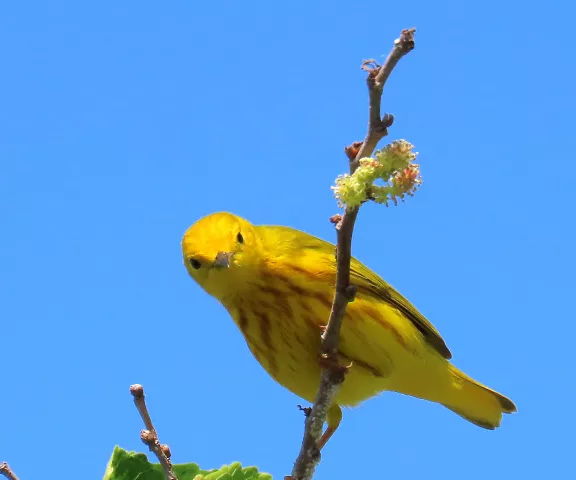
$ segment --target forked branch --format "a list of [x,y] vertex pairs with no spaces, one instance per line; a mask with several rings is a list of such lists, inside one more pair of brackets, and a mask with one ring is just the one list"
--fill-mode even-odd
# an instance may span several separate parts
[[[381,115],[381,99],[385,83],[399,60],[414,48],[414,37],[415,29],[406,29],[401,32],[382,67],[373,61],[365,61],[362,68],[368,72],[367,81],[369,92],[369,121],[367,134],[363,142],[356,142],[345,149],[350,161],[350,174],[354,173],[359,165],[359,160],[370,156],[381,139],[386,136],[394,118],[389,114]],[[322,355],[337,364],[337,355],[341,328],[347,305],[354,297],[356,289],[350,282],[351,242],[359,207],[346,209],[341,217],[331,217],[336,226],[337,236],[337,269],[335,294],[327,327],[323,336]],[[320,453],[317,446],[320,438],[328,409],[333,402],[345,377],[342,368],[324,368],[322,374],[318,391],[312,408],[306,418],[304,435],[300,452],[296,460],[291,476],[293,480],[311,480],[320,458]]]

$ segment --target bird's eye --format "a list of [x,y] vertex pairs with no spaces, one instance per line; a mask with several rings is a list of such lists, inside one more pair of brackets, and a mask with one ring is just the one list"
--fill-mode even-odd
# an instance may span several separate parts
[[237,236],[237,242],[241,244],[244,243],[244,239],[241,233],[238,233]]
[[200,269],[201,265],[200,261],[197,260],[193,258],[192,257],[189,261],[190,265],[195,269]]

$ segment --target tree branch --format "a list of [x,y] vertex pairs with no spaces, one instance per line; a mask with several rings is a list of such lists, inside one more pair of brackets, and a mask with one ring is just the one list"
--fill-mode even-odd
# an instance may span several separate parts
[[[367,134],[362,144],[356,143],[346,149],[350,162],[350,172],[353,173],[358,167],[360,159],[370,156],[381,139],[388,134],[387,130],[393,123],[393,116],[388,114],[381,117],[381,99],[384,86],[392,71],[400,59],[414,48],[414,37],[415,29],[405,29],[397,39],[384,64],[380,66],[373,61],[364,62],[363,68],[368,71],[367,83],[369,90],[369,121]],[[326,331],[323,336],[322,353],[325,358],[337,361],[340,332],[347,305],[354,299],[356,289],[350,282],[351,244],[355,222],[359,211],[359,208],[346,209],[341,218],[332,218],[336,221],[337,239],[337,269],[335,294]],[[292,480],[311,480],[320,458],[320,454],[317,444],[322,432],[328,409],[333,402],[344,380],[345,370],[341,368],[323,368],[319,387],[314,404],[306,419],[304,436],[300,452],[296,460],[292,473]]]
[[0,475],[2,475],[7,478],[5,479],[12,480],[19,480],[18,478],[10,468],[7,462],[3,462],[1,463],[0,464]]
[[172,464],[170,459],[171,453],[168,445],[164,445],[160,444],[157,434],[146,406],[144,391],[142,385],[137,384],[130,386],[130,392],[134,398],[134,402],[147,429],[141,431],[141,439],[157,457],[164,471],[167,480],[178,480],[172,468]]

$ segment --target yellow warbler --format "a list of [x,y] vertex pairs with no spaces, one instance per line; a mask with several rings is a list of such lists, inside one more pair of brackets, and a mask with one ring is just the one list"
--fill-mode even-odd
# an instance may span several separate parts
[[[279,226],[256,226],[233,214],[224,212],[209,215],[199,220],[186,231],[182,241],[184,261],[189,274],[208,293],[220,301],[227,310],[244,336],[253,355],[272,377],[286,388],[310,402],[315,398],[321,373],[319,362],[322,328],[326,325],[333,297],[336,270],[334,245],[295,229]],[[356,299],[348,305],[341,331],[339,354],[343,361],[352,365],[328,415],[328,427],[321,441],[321,447],[338,426],[341,418],[340,405],[353,406],[383,391],[394,391],[439,403],[476,425],[489,429],[498,428],[503,413],[513,413],[517,409],[511,400],[468,377],[450,363],[451,353],[437,330],[411,303],[376,274],[356,259],[351,260],[351,283],[357,286]]]

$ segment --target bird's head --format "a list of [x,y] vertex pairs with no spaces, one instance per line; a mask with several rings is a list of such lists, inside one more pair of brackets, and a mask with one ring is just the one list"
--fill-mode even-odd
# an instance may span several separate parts
[[192,225],[185,233],[182,240],[182,248],[185,265],[191,277],[210,294],[221,300],[232,295],[240,293],[251,277],[257,271],[260,260],[259,249],[261,242],[253,226],[246,220],[230,213],[222,212],[212,214],[202,218]]

